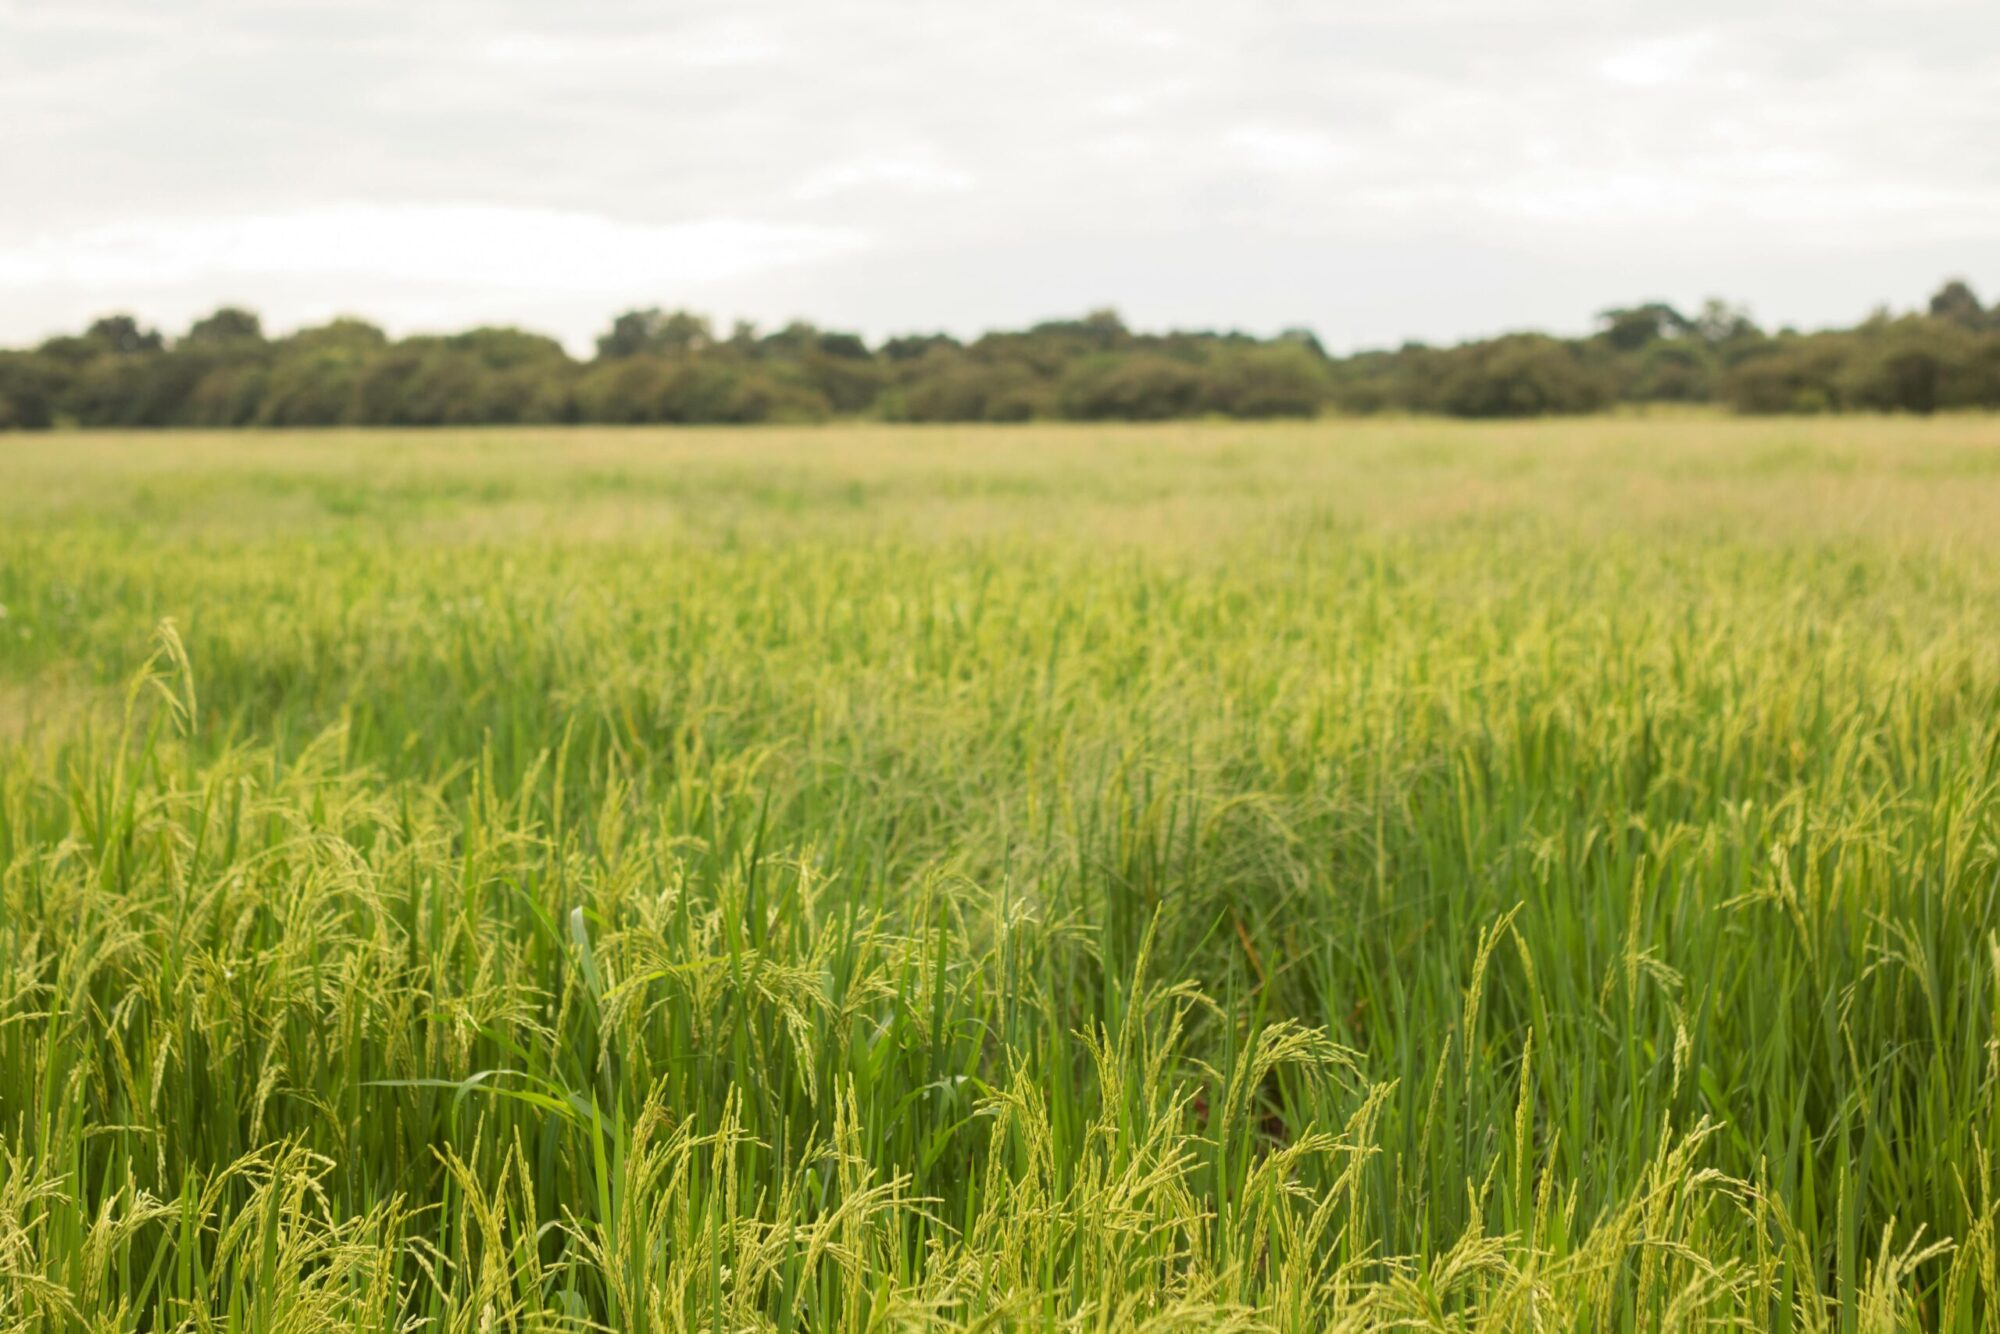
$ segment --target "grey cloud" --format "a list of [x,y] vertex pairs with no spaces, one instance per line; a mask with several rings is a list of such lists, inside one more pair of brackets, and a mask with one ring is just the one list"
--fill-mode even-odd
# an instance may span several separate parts
[[701,280],[634,263],[630,302],[700,300],[722,316],[803,314],[880,333],[911,325],[967,328],[1114,301],[1135,317],[1254,326],[1311,322],[1337,344],[1451,337],[1519,323],[1579,325],[1598,304],[1652,294],[1686,301],[1719,289],[1780,320],[1844,320],[1886,296],[1909,302],[1949,269],[1995,288],[2000,214],[2000,25],[1988,3],[1603,4],[1601,0],[1213,5],[1032,0],[1001,7],[755,0],[726,9],[682,4],[354,3],[13,3],[0,5],[0,341],[36,337],[113,301],[174,320],[224,297],[259,302],[279,323],[331,304],[448,323],[507,315],[581,339],[610,312],[587,295],[524,290],[472,268],[417,285],[405,264],[322,272],[302,253],[295,273],[121,273],[123,296],[48,258],[106,228],[217,229],[231,216],[275,218],[267,234],[307,236],[329,209],[408,207],[436,222],[460,207],[520,211],[518,234],[546,239],[548,217],[597,215],[578,237],[719,224],[849,239]]

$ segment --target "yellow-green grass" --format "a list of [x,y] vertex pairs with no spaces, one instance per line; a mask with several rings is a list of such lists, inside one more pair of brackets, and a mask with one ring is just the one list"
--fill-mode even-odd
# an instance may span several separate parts
[[1693,417],[1552,423],[78,436],[0,440],[0,1329],[555,1329],[1162,1328],[1987,1329],[2000,1315],[1994,1229],[2000,1193],[2000,419],[1745,422]]

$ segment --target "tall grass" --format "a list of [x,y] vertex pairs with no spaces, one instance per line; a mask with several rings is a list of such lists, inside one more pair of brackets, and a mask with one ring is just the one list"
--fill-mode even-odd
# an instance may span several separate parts
[[54,440],[0,458],[0,1330],[1140,1328],[1987,1329],[2000,1315],[1995,1229],[2000,1203],[2000,532],[2000,429],[1976,418],[1928,425],[1645,423],[1106,431]]

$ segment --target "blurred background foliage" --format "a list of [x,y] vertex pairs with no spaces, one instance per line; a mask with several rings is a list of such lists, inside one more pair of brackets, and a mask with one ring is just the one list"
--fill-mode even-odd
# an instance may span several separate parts
[[127,315],[111,315],[31,349],[0,352],[0,429],[566,423],[802,423],[843,417],[899,421],[1148,420],[1200,417],[1263,418],[1402,412],[1477,418],[1589,413],[1624,404],[1721,404],[1741,413],[1917,412],[2000,407],[2000,308],[1989,309],[1964,281],[1952,280],[1918,313],[1879,312],[1851,330],[1764,331],[1741,310],[1714,299],[1691,315],[1659,301],[1605,310],[1585,338],[1516,332],[1442,348],[1420,344],[1334,357],[1304,328],[1263,339],[1239,332],[1136,333],[1109,309],[964,342],[945,334],[895,336],[872,348],[861,336],[797,322],[767,333],[741,321],[725,334],[694,312],[639,309],[618,315],[586,361],[544,336],[506,326],[396,338],[352,317],[270,338],[253,312],[224,306],[173,339]]

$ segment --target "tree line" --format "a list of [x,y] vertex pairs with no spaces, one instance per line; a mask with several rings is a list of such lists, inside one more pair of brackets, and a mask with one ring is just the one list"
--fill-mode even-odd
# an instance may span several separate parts
[[797,322],[767,333],[741,321],[724,334],[699,314],[646,308],[618,315],[587,360],[572,357],[555,339],[507,326],[393,339],[371,323],[346,318],[272,338],[252,311],[225,306],[172,339],[126,315],[110,315],[33,348],[0,352],[0,429],[482,424],[811,422],[846,416],[908,422],[1303,417],[1323,413],[1417,412],[1466,417],[1511,417],[1592,412],[1620,404],[1717,403],[1747,414],[2000,408],[2000,303],[1988,309],[1964,281],[1950,281],[1917,313],[1880,312],[1850,330],[1765,332],[1740,309],[1712,300],[1690,315],[1660,301],[1606,310],[1583,338],[1519,332],[1440,348],[1419,344],[1333,357],[1303,328],[1262,339],[1238,332],[1135,332],[1110,310],[963,341],[944,334],[902,335],[872,346],[860,336]]

